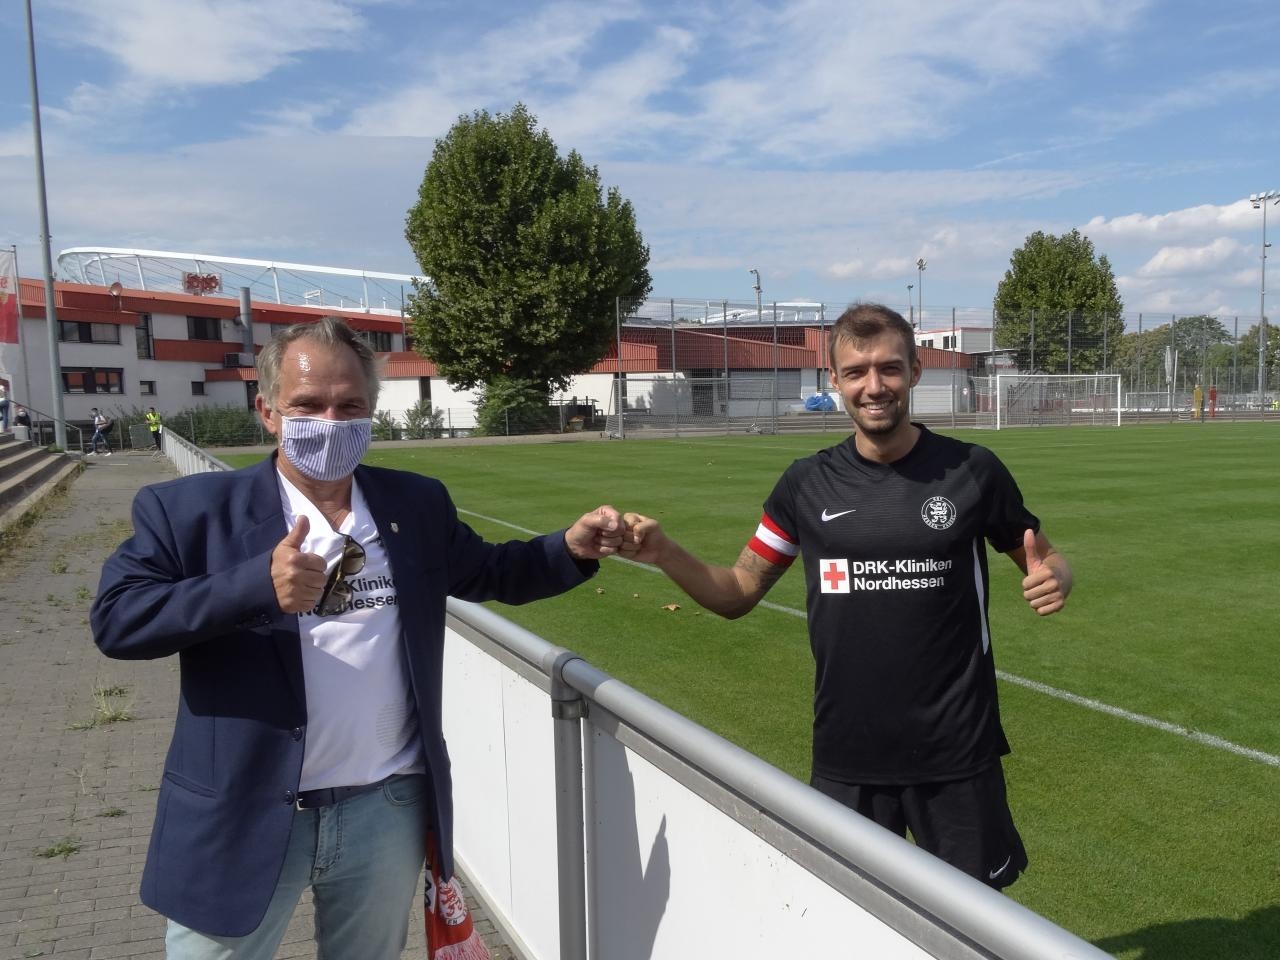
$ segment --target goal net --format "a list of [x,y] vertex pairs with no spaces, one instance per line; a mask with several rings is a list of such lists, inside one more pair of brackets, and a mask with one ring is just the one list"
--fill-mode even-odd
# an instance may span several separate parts
[[1000,374],[995,377],[994,395],[991,399],[994,410],[996,429],[1026,425],[1119,425],[1121,421],[1121,378],[1119,374]]

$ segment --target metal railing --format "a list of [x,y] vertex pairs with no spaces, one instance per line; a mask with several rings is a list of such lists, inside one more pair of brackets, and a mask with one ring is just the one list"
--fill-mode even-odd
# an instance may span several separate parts
[[[18,406],[22,406],[31,417],[32,421],[30,428],[32,442],[38,446],[49,446],[55,442],[55,431],[58,420],[51,415],[34,407],[28,403],[20,403],[10,397],[9,420],[12,428],[14,415]],[[84,429],[71,422],[64,419],[61,422],[63,426],[76,432],[78,439],[77,444],[79,452],[83,457],[85,449]],[[68,452],[72,452],[70,442],[68,442]]]
[[174,464],[181,476],[199,473],[225,471],[232,470],[230,466],[198,447],[175,432],[164,430],[162,444],[163,453]]
[[[522,756],[519,766],[554,770],[557,876],[556,904],[542,903],[541,914],[559,909],[558,950],[530,950],[535,956],[582,960],[589,956],[622,956],[615,920],[643,899],[643,891],[628,888],[602,834],[621,816],[630,820],[621,831],[645,835],[630,818],[642,818],[617,799],[631,790],[636,808],[658,806],[671,831],[691,838],[690,816],[728,818],[771,849],[769,856],[753,858],[743,845],[706,843],[697,850],[668,850],[671,889],[696,871],[718,876],[730,895],[707,891],[693,902],[673,897],[659,911],[663,925],[721,930],[742,925],[767,937],[789,926],[788,905],[772,894],[778,881],[775,865],[779,858],[795,871],[783,886],[808,883],[810,892],[796,898],[817,900],[816,890],[831,888],[845,899],[824,920],[856,939],[855,927],[886,925],[895,933],[893,956],[930,956],[944,960],[1100,960],[1108,954],[751,754],[483,606],[451,599],[448,603],[449,644],[459,639],[546,694],[544,711],[552,717],[552,755]],[[474,755],[501,756],[502,749],[478,750],[473,742],[467,756],[455,758],[457,805],[487,801],[501,819],[500,775],[483,777],[485,789],[468,793]],[[488,727],[478,705],[494,698],[476,681],[483,673],[450,656],[446,676],[467,690],[452,694],[477,707],[464,724]],[[645,783],[607,763],[584,763],[584,747],[603,740],[620,745],[640,766],[662,774]],[[481,887],[497,873],[499,888],[525,871],[516,861],[488,874],[475,870],[462,844],[481,842],[462,833],[458,853]],[[499,700],[501,722],[528,731],[539,719],[516,711],[530,700],[524,693]],[[507,891],[513,904],[488,904],[501,919],[539,896],[537,886]],[[537,806],[527,783],[521,780],[507,785],[521,807]],[[468,750],[460,730],[445,730],[455,750]],[[825,944],[794,942],[795,955],[808,955]],[[674,957],[681,953],[656,945],[649,957]],[[622,794],[607,781],[628,780]],[[688,813],[700,798],[703,813]],[[547,876],[538,874],[546,898]],[[512,679],[496,683],[509,691]],[[531,749],[527,732],[521,748]]]

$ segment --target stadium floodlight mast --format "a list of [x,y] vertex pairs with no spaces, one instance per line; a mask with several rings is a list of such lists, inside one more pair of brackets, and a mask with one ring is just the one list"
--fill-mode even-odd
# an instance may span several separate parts
[[918,273],[917,294],[919,301],[918,315],[920,328],[923,329],[924,318],[923,309],[923,273],[927,265],[925,258],[921,257],[916,262]]
[[914,284],[907,283],[909,313],[910,314],[909,321],[912,328],[915,329],[915,314],[914,301],[912,296],[912,292],[914,288]]
[[1259,321],[1258,332],[1258,401],[1260,411],[1265,407],[1265,354],[1267,321],[1265,308],[1266,288],[1266,271],[1267,251],[1270,245],[1267,241],[1267,209],[1269,205],[1280,204],[1280,190],[1270,190],[1261,193],[1251,194],[1249,199],[1254,209],[1262,209],[1262,238]]
[[756,294],[757,310],[757,324],[762,323],[762,289],[759,270],[751,267],[748,272],[754,275],[755,281],[753,288]]
[[[50,367],[51,404],[55,443],[62,451],[67,449],[67,427],[64,414],[56,305],[52,261],[40,109],[39,103],[32,7],[30,0],[26,0],[25,11],[35,165],[37,184],[37,198],[40,217],[46,321]],[[18,309],[18,325],[22,323],[20,303]],[[28,382],[25,386],[29,394],[31,388]]]

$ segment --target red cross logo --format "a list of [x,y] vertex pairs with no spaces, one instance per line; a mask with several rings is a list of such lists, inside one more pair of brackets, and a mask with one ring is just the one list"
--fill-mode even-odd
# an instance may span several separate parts
[[820,593],[849,593],[848,572],[847,561],[843,559],[835,559],[831,560],[822,560],[819,565],[822,569]]

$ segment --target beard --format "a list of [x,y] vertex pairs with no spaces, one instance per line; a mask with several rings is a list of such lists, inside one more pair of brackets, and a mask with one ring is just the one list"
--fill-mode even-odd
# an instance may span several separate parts
[[907,416],[907,405],[895,396],[885,409],[883,414],[870,416],[860,407],[852,407],[846,402],[845,407],[856,428],[866,436],[883,436],[891,434],[898,429]]

